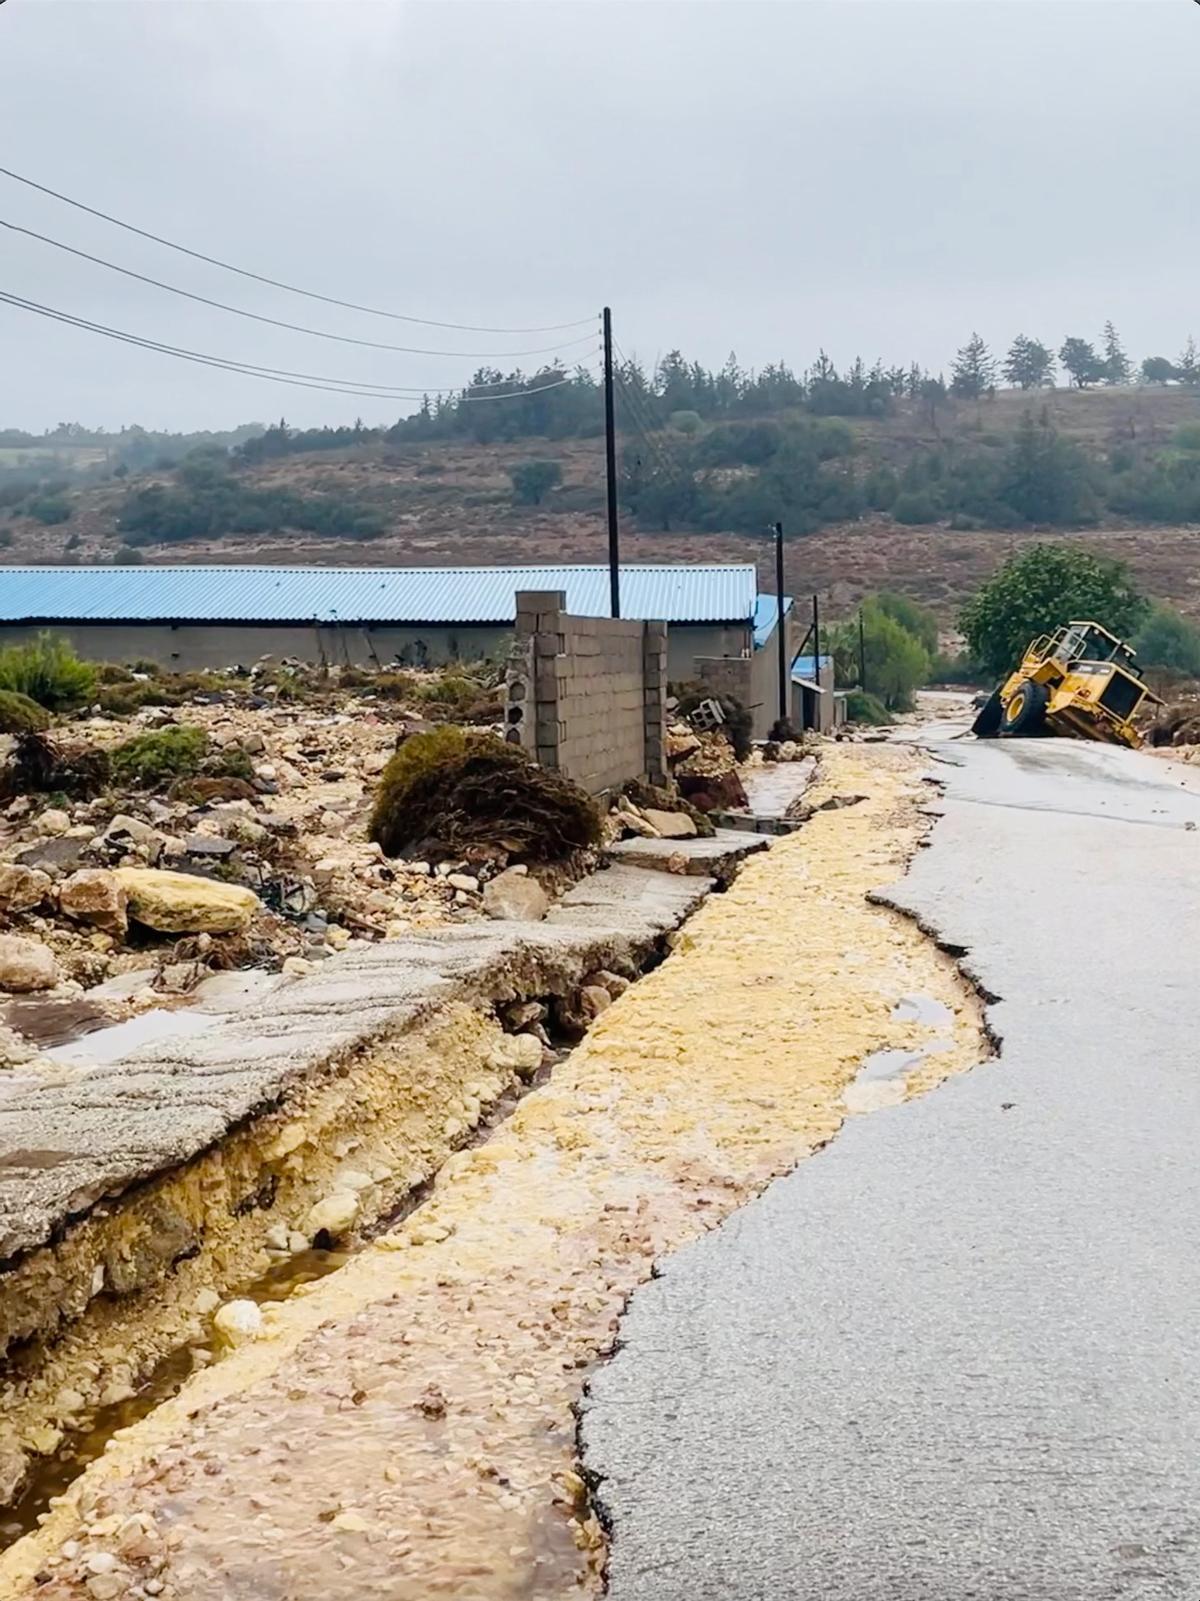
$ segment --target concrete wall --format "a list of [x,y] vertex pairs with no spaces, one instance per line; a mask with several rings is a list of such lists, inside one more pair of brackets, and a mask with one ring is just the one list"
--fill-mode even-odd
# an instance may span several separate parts
[[663,783],[665,776],[665,709],[668,668],[667,625],[636,620],[575,617],[565,613],[565,592],[518,592],[516,641],[506,676],[507,737],[528,749],[542,765],[562,772],[593,794],[616,789],[633,777]]
[[[249,666],[265,655],[360,665],[391,664],[398,656],[408,664],[440,665],[450,661],[501,657],[514,639],[512,627],[480,624],[420,626],[398,625],[359,626],[236,624],[143,624],[116,622],[90,624],[0,625],[0,644],[25,640],[47,629],[68,639],[79,653],[90,660],[124,663],[142,658],[179,671]],[[695,678],[694,656],[740,654],[750,638],[747,626],[686,624],[669,628],[668,673],[673,682]]]
[[361,626],[238,624],[131,624],[115,622],[94,624],[0,625],[0,644],[24,640],[48,630],[69,640],[81,655],[91,660],[124,663],[144,658],[170,670],[187,671],[249,666],[265,655],[296,658],[303,661],[388,666],[399,658],[409,665],[439,665],[456,660],[474,660],[501,655],[513,634],[509,627],[480,625],[421,627],[387,625]]

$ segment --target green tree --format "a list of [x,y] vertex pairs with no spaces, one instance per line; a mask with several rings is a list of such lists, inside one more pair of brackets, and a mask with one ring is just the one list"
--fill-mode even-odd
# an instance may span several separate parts
[[1194,338],[1190,334],[1176,365],[1175,375],[1181,383],[1189,387],[1200,385],[1200,363]]
[[1169,359],[1161,356],[1152,356],[1144,359],[1141,365],[1141,375],[1144,382],[1164,385],[1176,379],[1177,373],[1175,366]]
[[1070,375],[1074,386],[1082,389],[1099,382],[1105,377],[1105,363],[1097,354],[1092,344],[1078,337],[1067,337],[1059,351],[1059,359]]
[[999,498],[1025,522],[1070,526],[1094,520],[1096,513],[1095,500],[1088,481],[1086,460],[1076,446],[1061,437],[1045,418],[1037,424],[1030,412],[1024,414],[1006,456],[1004,470],[998,488]]
[[[911,708],[915,691],[928,680],[932,658],[922,642],[884,609],[879,596],[868,596],[861,606],[862,628],[867,688],[890,711],[903,711]],[[830,646],[835,659],[835,678],[841,683],[857,683],[859,678],[859,623],[856,617],[831,629]],[[890,596],[892,603],[904,597]]]
[[540,505],[548,492],[562,482],[562,467],[557,461],[543,460],[530,460],[516,465],[510,469],[509,474],[512,483],[515,501],[520,504]]
[[1167,605],[1154,605],[1133,640],[1143,665],[1162,668],[1195,677],[1200,675],[1200,628]]
[[975,331],[967,343],[957,353],[953,364],[951,388],[955,394],[965,398],[978,400],[994,387],[997,369],[995,360],[980,335]]
[[1121,344],[1113,323],[1110,319],[1105,324],[1103,333],[1104,341],[1104,382],[1111,387],[1129,383],[1131,371],[1131,364]]
[[938,646],[938,624],[934,614],[907,596],[892,590],[883,590],[874,595],[874,602],[884,614],[890,617],[918,639],[931,656],[936,653]]
[[1009,559],[962,609],[959,622],[972,654],[988,671],[998,676],[1011,670],[1033,637],[1049,632],[1072,620],[1092,620],[1122,636],[1131,636],[1146,613],[1146,603],[1134,586],[1125,566],[1068,543],[1050,545],[1038,543]]
[[1041,387],[1052,381],[1055,362],[1053,354],[1042,342],[1019,334],[1013,342],[1004,363],[1003,374],[1008,383],[1023,390]]

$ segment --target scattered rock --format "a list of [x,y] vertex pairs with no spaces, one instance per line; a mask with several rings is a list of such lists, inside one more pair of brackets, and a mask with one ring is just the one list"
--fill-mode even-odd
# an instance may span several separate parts
[[0,935],[0,988],[17,993],[24,993],[51,989],[59,982],[60,972],[57,960],[49,948],[38,941],[14,935]]
[[230,1348],[239,1346],[258,1338],[262,1334],[263,1324],[262,1311],[256,1302],[245,1299],[226,1302],[216,1313],[213,1319],[213,1329],[220,1343]]
[[446,877],[446,882],[455,889],[469,894],[478,893],[480,887],[478,879],[471,875],[457,872],[450,872]]
[[114,872],[99,868],[85,868],[74,873],[59,888],[59,905],[64,914],[77,921],[85,922],[122,941],[127,933],[126,890]]
[[70,816],[64,811],[57,808],[47,808],[37,817],[37,826],[45,836],[60,836],[66,834],[70,826]]
[[217,835],[194,833],[186,836],[184,840],[184,849],[189,856],[205,859],[224,860],[231,856],[237,849],[237,841]]
[[115,874],[127,893],[129,915],[138,922],[157,931],[174,933],[229,932],[243,930],[262,907],[258,897],[247,888],[165,870],[133,868],[118,868]]
[[160,830],[134,817],[118,813],[95,842],[115,860],[127,855],[139,856],[153,866],[162,856],[168,845],[168,837]]
[[693,837],[697,834],[696,824],[686,813],[661,811],[656,809],[642,808],[642,814],[659,837],[671,839]]
[[607,989],[599,985],[584,985],[581,989],[579,999],[580,1010],[587,1021],[592,1021],[612,1005],[612,997]]
[[16,864],[43,871],[55,879],[73,871],[85,862],[90,842],[84,838],[68,835],[60,837],[40,839],[16,854],[15,859]]
[[11,912],[25,911],[44,902],[51,888],[52,881],[49,875],[40,870],[6,862],[0,864],[0,909]]
[[[482,898],[482,907],[487,916],[500,920],[539,921],[545,917],[550,905],[549,897],[539,883],[527,873],[511,868],[496,876],[485,885]],[[448,882],[454,883],[453,875]]]
[[359,1196],[354,1190],[346,1189],[333,1192],[318,1202],[309,1210],[305,1222],[305,1227],[310,1239],[323,1232],[335,1239],[345,1235],[352,1227],[359,1211]]
[[318,964],[310,960],[297,956],[289,956],[284,960],[281,970],[285,977],[299,977],[306,976],[316,971]]

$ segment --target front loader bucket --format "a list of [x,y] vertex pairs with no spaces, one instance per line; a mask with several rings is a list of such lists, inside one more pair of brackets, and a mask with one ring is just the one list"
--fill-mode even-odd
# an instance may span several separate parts
[[1002,707],[999,689],[996,689],[979,711],[971,727],[972,734],[978,738],[994,738],[998,736],[1002,715]]

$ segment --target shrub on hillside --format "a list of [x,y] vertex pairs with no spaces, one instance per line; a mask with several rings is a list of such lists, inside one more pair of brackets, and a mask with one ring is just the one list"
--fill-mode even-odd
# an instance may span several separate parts
[[1167,605],[1155,605],[1136,635],[1134,642],[1141,664],[1148,667],[1164,668],[1177,673],[1195,677],[1200,676],[1200,628]]
[[165,785],[179,778],[193,776],[198,772],[208,749],[207,735],[202,729],[185,725],[178,725],[141,734],[117,746],[111,753],[113,779],[132,787],[151,789]]
[[0,649],[0,688],[25,695],[50,711],[68,710],[88,702],[94,693],[97,679],[95,666],[81,659],[65,639],[47,632],[28,642],[6,646]]
[[892,514],[896,521],[906,525],[918,525],[936,523],[941,515],[941,507],[932,493],[927,490],[905,490],[896,497],[892,506]]
[[10,690],[0,690],[0,732],[10,734],[45,729],[49,724],[49,715],[43,707],[26,695]]
[[534,862],[558,861],[600,841],[600,813],[586,792],[563,776],[538,766],[524,751],[489,734],[474,734],[452,724],[407,738],[389,762],[381,778],[369,826],[369,836],[392,857],[419,850],[438,855],[455,854],[474,844],[503,845],[513,857]]

